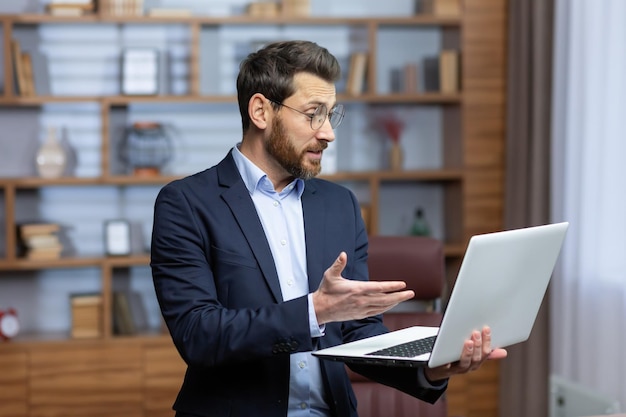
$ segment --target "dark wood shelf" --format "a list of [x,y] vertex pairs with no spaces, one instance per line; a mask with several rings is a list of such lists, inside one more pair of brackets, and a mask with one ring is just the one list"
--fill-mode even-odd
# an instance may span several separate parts
[[108,267],[117,268],[121,267],[142,266],[148,266],[150,261],[149,255],[145,254],[115,257],[96,256],[90,257],[63,257],[56,259],[33,260],[24,258],[6,259],[0,259],[0,271],[36,270],[69,268]]
[[[87,186],[104,185],[119,186],[164,185],[183,176],[165,176],[145,177],[120,175],[118,176],[94,177],[79,178],[75,177],[63,177],[55,179],[48,179],[36,177],[4,178],[0,178],[0,187],[11,187],[17,189],[32,189],[55,186]],[[320,178],[332,181],[412,181],[445,182],[462,181],[464,173],[462,169],[428,169],[430,170],[380,171],[370,171],[338,172],[334,174],[320,176]]]
[[[0,95],[0,106],[12,106],[35,107],[50,103],[71,103],[96,102],[112,106],[126,106],[136,103],[153,103],[157,104],[182,103],[236,103],[236,96],[232,95],[167,95],[145,96],[36,96],[29,97],[25,96],[14,96]],[[337,101],[344,103],[399,104],[462,104],[462,93],[448,94],[433,92],[425,93],[402,93],[386,94],[364,93],[357,96],[341,93],[337,94]]]
[[83,16],[54,16],[46,14],[29,13],[17,15],[0,15],[0,19],[8,20],[15,24],[74,23],[90,23],[97,22],[106,23],[159,24],[193,24],[221,26],[226,25],[342,25],[354,26],[372,24],[383,25],[402,26],[409,25],[413,26],[417,25],[449,27],[458,27],[462,24],[460,16],[438,16],[426,14],[422,14],[406,17],[335,17],[313,16],[290,16],[258,17],[244,15],[220,17],[204,16],[176,17],[162,17],[111,15],[92,14]]

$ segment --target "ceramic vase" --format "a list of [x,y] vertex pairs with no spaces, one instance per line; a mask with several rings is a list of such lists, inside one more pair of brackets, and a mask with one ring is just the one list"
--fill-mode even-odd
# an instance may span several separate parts
[[38,173],[42,178],[57,178],[63,175],[67,162],[67,157],[66,152],[60,141],[58,139],[56,129],[51,127],[48,131],[46,138],[38,151],[36,157],[36,162]]

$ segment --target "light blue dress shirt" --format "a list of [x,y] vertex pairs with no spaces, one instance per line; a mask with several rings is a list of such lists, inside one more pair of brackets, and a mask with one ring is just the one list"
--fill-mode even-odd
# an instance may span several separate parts
[[[301,179],[294,180],[280,192],[276,192],[272,183],[265,173],[244,156],[238,149],[239,143],[233,150],[234,160],[253,201],[260,219],[275,262],[284,301],[304,296],[308,296],[310,333],[312,337],[322,337],[325,329],[318,325],[309,288],[306,266],[306,249],[301,198],[305,184]],[[288,404],[288,417],[327,417],[331,414],[324,397],[323,385],[319,360],[309,352],[299,352],[290,355],[290,388]]]

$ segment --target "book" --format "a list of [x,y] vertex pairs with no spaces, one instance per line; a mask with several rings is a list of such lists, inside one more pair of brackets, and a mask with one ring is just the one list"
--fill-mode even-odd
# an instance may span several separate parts
[[390,71],[390,93],[398,93],[404,91],[404,68],[392,68]]
[[20,44],[17,39],[11,39],[11,53],[13,62],[14,78],[16,87],[15,91],[17,95],[24,95],[26,88],[25,72],[24,74],[22,55]]
[[114,333],[121,335],[131,335],[136,333],[136,330],[128,298],[125,292],[121,291],[115,291],[113,294],[113,323]]
[[30,236],[23,240],[25,244],[28,249],[36,249],[49,248],[62,247],[58,236],[54,234],[43,234],[41,235],[36,235]]
[[104,13],[111,15],[120,16],[139,16],[143,14],[143,0],[103,0],[100,2],[100,6]]
[[461,9],[460,0],[422,0],[422,6],[421,11],[422,13],[431,14],[439,16],[445,16],[456,17],[460,15]]
[[281,11],[283,15],[292,16],[309,16],[311,7],[310,0],[282,0]]
[[423,78],[424,84],[424,91],[429,92],[437,92],[440,90],[439,69],[439,57],[428,57],[423,60],[422,71]]
[[80,8],[72,7],[64,7],[62,8],[53,8],[49,10],[49,14],[53,16],[82,16],[86,13]]
[[90,13],[94,10],[94,6],[93,2],[76,3],[72,2],[50,2],[46,7],[47,11],[50,15],[57,16],[82,16]]
[[190,10],[186,9],[162,8],[152,8],[147,13],[148,17],[191,17],[192,13]]
[[63,249],[62,245],[57,247],[50,247],[29,249],[26,253],[25,258],[29,260],[50,260],[59,259],[61,255]]
[[459,55],[457,51],[453,50],[441,50],[439,58],[439,78],[440,84],[439,88],[442,93],[455,93],[459,91]]
[[350,55],[349,69],[346,86],[346,93],[350,95],[360,95],[364,89],[365,78],[367,66],[367,59],[368,57],[366,52],[355,52]]
[[403,80],[404,78],[403,87],[403,92],[408,93],[416,93],[418,90],[418,67],[416,63],[407,63],[404,67],[403,76],[404,74]]
[[272,2],[262,2],[253,2],[248,4],[246,11],[249,16],[260,17],[276,17],[279,13],[279,4]]
[[26,239],[32,236],[38,235],[55,233],[60,231],[60,225],[56,223],[24,223],[18,225],[19,237],[22,239]]
[[21,53],[22,66],[24,81],[24,96],[34,96],[35,92],[32,60],[30,54],[25,52]]

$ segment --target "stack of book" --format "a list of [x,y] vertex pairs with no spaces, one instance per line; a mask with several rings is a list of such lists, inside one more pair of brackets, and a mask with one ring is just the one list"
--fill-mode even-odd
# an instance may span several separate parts
[[63,249],[63,246],[59,239],[58,234],[60,230],[59,224],[53,223],[27,223],[18,226],[19,239],[23,250],[24,257],[31,260],[39,260],[58,259]]
[[259,2],[253,2],[248,4],[246,12],[249,16],[258,17],[274,17],[278,16],[280,8],[279,4],[272,1],[261,1]]
[[116,16],[141,16],[144,14],[143,7],[143,0],[102,0],[99,2],[99,6],[105,14]]
[[95,7],[93,1],[88,0],[83,2],[66,2],[54,1],[50,2],[47,6],[47,11],[50,15],[57,16],[82,16],[87,15],[93,13]]
[[71,294],[70,298],[72,317],[71,337],[76,338],[97,338],[101,337],[103,333],[102,328],[102,296],[99,294]]
[[281,9],[283,15],[292,16],[310,16],[310,0],[282,0],[282,4]]

